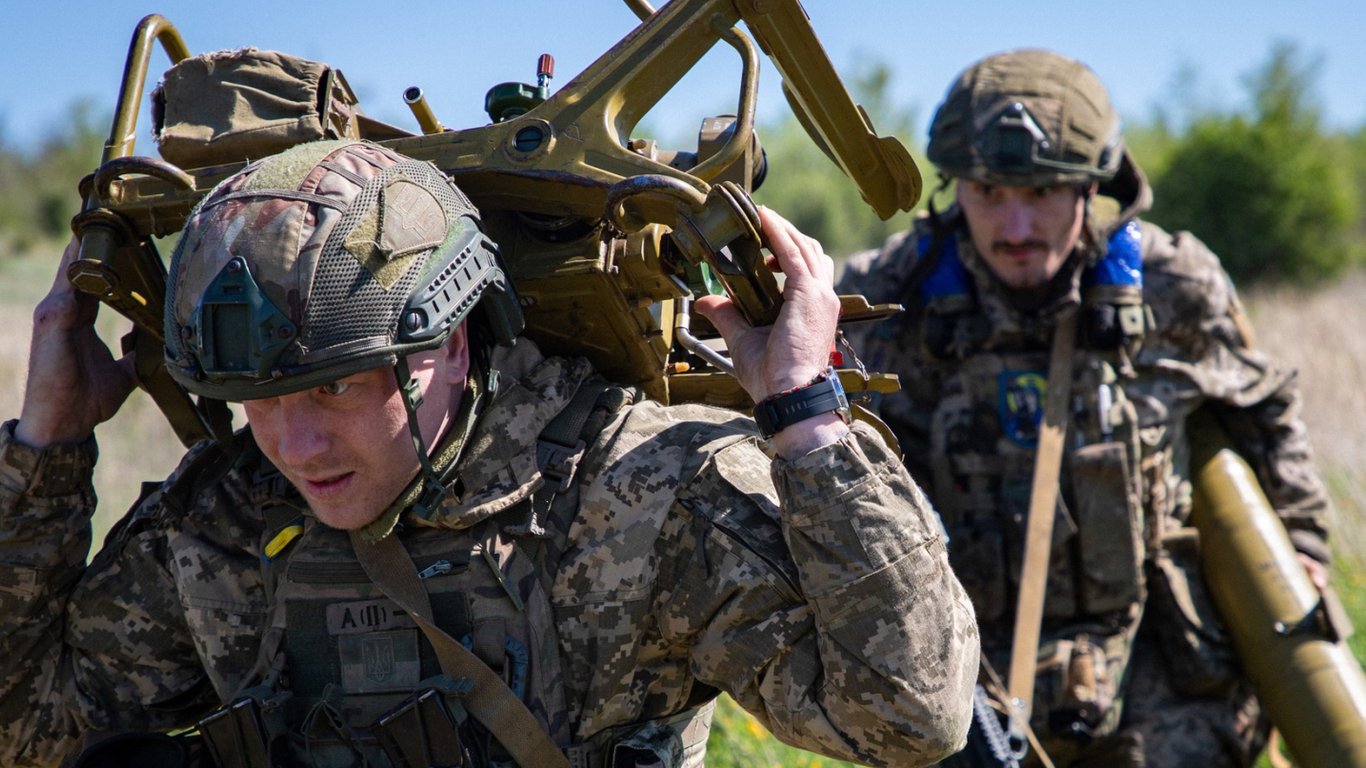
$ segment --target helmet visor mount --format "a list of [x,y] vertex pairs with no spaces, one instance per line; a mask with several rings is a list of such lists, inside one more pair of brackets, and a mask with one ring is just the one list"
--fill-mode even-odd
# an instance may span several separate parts
[[[979,133],[974,143],[983,171],[979,180],[986,182],[1028,186],[1034,186],[1030,182],[1038,177],[1053,176],[1053,181],[1046,186],[1059,186],[1101,177],[1099,170],[1109,165],[1110,147],[1103,149],[1096,164],[1066,162],[1049,157],[1056,152],[1054,144],[1025,105],[1016,100],[998,112]],[[969,174],[970,179],[978,174]]]
[[186,343],[192,347],[205,373],[211,375],[254,375],[262,379],[269,378],[278,358],[296,334],[296,328],[260,289],[242,258],[232,258],[209,285],[195,313],[198,322],[192,327],[188,325],[182,328]]

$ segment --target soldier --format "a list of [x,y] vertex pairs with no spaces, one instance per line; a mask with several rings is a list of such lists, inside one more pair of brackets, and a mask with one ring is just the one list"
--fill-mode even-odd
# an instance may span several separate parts
[[0,763],[51,766],[89,734],[150,733],[101,743],[180,754],[185,742],[151,734],[198,725],[204,750],[221,765],[452,765],[701,766],[714,698],[726,691],[787,743],[874,765],[927,765],[963,745],[978,654],[975,622],[925,498],[874,430],[850,421],[828,362],[837,312],[831,259],[779,215],[762,210],[764,229],[786,280],[784,309],[774,327],[750,328],[724,298],[698,299],[697,308],[725,334],[745,388],[760,405],[762,429],[738,413],[700,406],[659,406],[601,379],[584,360],[546,357],[518,336],[521,310],[472,204],[434,167],[365,142],[310,143],[248,166],[212,190],[191,215],[171,262],[166,313],[169,372],[199,396],[243,401],[249,424],[228,445],[198,444],[169,479],[142,496],[87,566],[95,425],[115,412],[134,384],[127,359],[115,360],[93,333],[94,305],[60,276],[36,312],[23,414],[0,435],[0,614],[3,618]]
[[[949,89],[931,124],[928,154],[947,184],[957,182],[954,205],[917,218],[913,229],[849,260],[838,289],[907,307],[892,320],[861,331],[854,344],[869,367],[900,374],[902,391],[882,397],[877,408],[898,439],[911,474],[926,489],[946,528],[951,560],[974,603],[983,640],[984,683],[1019,669],[1033,689],[1030,724],[1055,765],[1248,765],[1261,748],[1268,728],[1214,616],[1198,570],[1194,531],[1186,525],[1191,505],[1187,416],[1200,407],[1212,409],[1255,470],[1318,587],[1325,585],[1327,500],[1311,460],[1293,372],[1274,366],[1254,345],[1233,287],[1215,255],[1189,232],[1172,234],[1137,218],[1151,203],[1150,187],[1122,141],[1120,121],[1099,78],[1083,64],[1048,51],[1018,50],[988,57],[966,69]],[[1031,505],[1053,514],[1034,583],[1022,575]],[[982,714],[983,737],[947,764],[1004,764],[1000,757],[972,758],[1001,724]],[[1042,600],[1041,637],[1030,643],[1016,611]],[[1049,393],[1056,388],[1056,414],[1048,413]],[[1061,423],[1050,443],[1043,426]],[[1011,658],[1018,636],[1025,647]]]

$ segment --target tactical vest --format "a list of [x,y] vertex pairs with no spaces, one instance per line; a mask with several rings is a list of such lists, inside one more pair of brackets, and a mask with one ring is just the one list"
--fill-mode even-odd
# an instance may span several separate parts
[[[373,584],[355,555],[348,535],[307,517],[277,522],[267,539],[289,542],[268,566],[274,578],[274,613],[261,650],[264,682],[204,719],[200,726],[223,767],[260,768],[279,765],[366,766],[445,765],[478,767],[515,765],[485,724],[470,718],[461,702],[470,684],[443,675],[435,651],[415,621]],[[599,405],[597,419],[570,419],[572,435],[564,435],[566,421],[556,418],[541,434],[537,457],[547,484],[525,501],[463,530],[417,527],[397,531],[429,594],[435,623],[477,656],[529,707],[557,744],[569,744],[570,733],[558,642],[549,593],[552,565],[563,550],[577,495],[573,488],[574,452],[593,440],[612,410],[628,401],[620,390],[589,380],[575,397],[580,407]],[[683,765],[703,753],[713,707],[708,703],[665,718],[623,726],[565,750],[574,768]]]
[[[1045,731],[1080,730],[1098,736],[1117,726],[1119,711],[1113,704],[1145,597],[1145,490],[1141,470],[1145,459],[1136,412],[1125,393],[1128,358],[1143,334],[1138,225],[1133,223],[1112,237],[1108,256],[1082,275],[1081,337],[1072,365],[1071,399],[1045,599],[1035,725]],[[956,232],[922,236],[915,245],[929,266],[909,303],[921,306],[921,341],[929,357],[940,362],[941,387],[929,423],[932,496],[947,532],[950,561],[976,607],[986,656],[1003,670],[1008,660],[1038,439],[1047,391],[1051,328],[1003,342],[997,340],[979,304],[969,271],[959,259]]]

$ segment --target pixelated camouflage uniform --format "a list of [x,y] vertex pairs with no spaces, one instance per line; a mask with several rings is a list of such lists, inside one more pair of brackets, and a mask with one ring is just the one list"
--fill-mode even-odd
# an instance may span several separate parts
[[[793,461],[771,460],[748,418],[718,409],[644,402],[594,409],[598,437],[590,440],[571,486],[556,496],[545,519],[546,537],[515,535],[542,480],[536,457],[538,434],[591,373],[587,362],[541,357],[526,341],[497,359],[502,384],[450,479],[453,493],[428,521],[407,514],[397,532],[419,568],[444,559],[446,571],[427,580],[438,619],[513,684],[559,745],[583,744],[592,765],[602,765],[606,747],[623,734],[670,765],[701,765],[713,697],[726,691],[785,742],[877,766],[926,764],[961,745],[979,651],[973,611],[948,565],[939,526],[922,494],[879,438],[862,424],[841,441]],[[95,441],[37,451],[16,442],[11,421],[0,435],[0,612],[4,621],[0,764],[53,765],[86,733],[185,727],[229,700],[265,665],[285,661],[296,750],[307,737],[317,755],[334,756],[343,737],[437,670],[431,650],[412,627],[377,614],[378,593],[362,576],[345,537],[310,518],[299,497],[242,430],[230,462],[206,443],[194,448],[170,479],[140,500],[87,567]],[[384,672],[404,679],[398,691],[384,689],[348,638],[360,615],[422,653],[420,662],[394,654]],[[273,560],[262,559],[264,545],[302,516],[305,532]]]
[[[1140,222],[1144,301],[1155,319],[1132,359],[1078,345],[1073,367],[1072,400],[1047,587],[1032,727],[1047,736],[1046,749],[1060,764],[1163,765],[1246,765],[1266,730],[1200,581],[1192,529],[1185,525],[1192,505],[1185,417],[1206,403],[1213,407],[1252,466],[1298,549],[1326,562],[1326,496],[1312,463],[1293,372],[1278,368],[1251,346],[1233,285],[1212,252],[1190,233],[1169,234],[1151,223]],[[941,237],[952,238],[972,291],[945,319],[929,317],[914,269],[934,241],[930,217],[921,216],[913,229],[848,260],[838,290],[905,305],[908,311],[851,336],[868,368],[900,374],[902,390],[881,397],[875,407],[899,439],[906,463],[941,515],[948,533],[950,558],[977,609],[985,656],[1003,676],[1008,663],[1035,452],[1053,330],[1060,313],[1081,305],[1082,264],[1094,258],[1080,245],[1052,287],[1051,298],[1030,312],[1017,309],[976,252],[956,207],[942,214]],[[1092,690],[1068,694],[1067,669],[1085,656],[1097,671]],[[1097,418],[1101,385],[1109,386],[1109,424]],[[927,350],[927,329],[938,321],[939,354]],[[1090,732],[1080,739],[1060,736],[1068,728]]]

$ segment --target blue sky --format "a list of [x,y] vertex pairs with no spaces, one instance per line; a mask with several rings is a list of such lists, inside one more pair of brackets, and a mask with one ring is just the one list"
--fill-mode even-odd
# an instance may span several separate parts
[[[487,123],[481,107],[485,90],[500,81],[533,81],[536,56],[549,51],[557,60],[555,86],[562,85],[635,26],[635,15],[619,0],[551,0],[540,3],[455,0],[385,4],[344,0],[325,3],[248,0],[151,4],[126,0],[69,3],[17,1],[6,5],[6,43],[0,50],[0,142],[7,146],[31,147],[60,125],[69,107],[81,98],[106,111],[114,104],[132,31],[143,15],[157,11],[176,25],[192,53],[242,46],[276,49],[333,64],[345,73],[369,115],[415,130],[415,122],[399,96],[407,86],[421,85],[439,119],[451,129]],[[1356,0],[1303,0],[1298,3],[1247,0],[1241,4],[1161,0],[1138,3],[978,1],[930,3],[906,0],[805,0],[805,8],[836,69],[847,74],[878,60],[893,67],[892,97],[900,106],[915,109],[918,144],[935,105],[958,70],[985,53],[1021,46],[1045,46],[1087,61],[1107,83],[1120,110],[1136,119],[1148,116],[1184,67],[1198,74],[1196,93],[1205,103],[1234,109],[1245,104],[1242,77],[1266,61],[1273,42],[1288,41],[1321,63],[1315,90],[1330,126],[1349,129],[1366,125],[1366,5]],[[718,46],[646,121],[662,135],[679,125],[677,136],[692,136],[701,117],[733,109],[739,65],[730,49]],[[766,58],[761,76],[760,117],[767,120],[787,109]],[[138,152],[152,153],[145,120],[140,126]],[[168,62],[158,50],[151,63],[158,73]]]

